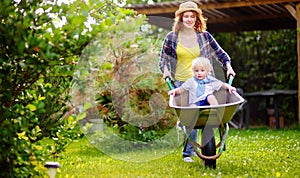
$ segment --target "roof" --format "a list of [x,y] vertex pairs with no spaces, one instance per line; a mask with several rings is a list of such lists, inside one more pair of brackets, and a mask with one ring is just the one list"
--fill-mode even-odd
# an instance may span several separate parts
[[[242,31],[265,30],[290,29],[296,29],[296,19],[291,15],[290,11],[296,10],[296,4],[300,2],[300,0],[195,0],[195,1],[203,11],[203,15],[208,19],[207,24],[209,32],[235,32]],[[150,4],[144,4],[134,5],[127,8],[134,9],[138,13],[147,15],[150,23],[170,30],[172,26],[175,12],[181,3],[177,1],[175,2],[169,2]]]

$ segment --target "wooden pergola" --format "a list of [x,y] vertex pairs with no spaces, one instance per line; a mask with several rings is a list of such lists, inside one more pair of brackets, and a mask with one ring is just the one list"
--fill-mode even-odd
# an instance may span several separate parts
[[[299,83],[300,77],[300,0],[193,0],[198,4],[200,9],[202,9],[204,16],[208,18],[207,25],[209,31],[215,33],[262,30],[292,29],[297,28],[297,40],[298,62],[298,111],[300,111],[300,81]],[[140,14],[146,14],[150,23],[170,30],[172,26],[175,12],[183,1],[176,1],[174,2],[168,2],[152,4],[142,4],[126,7],[136,11]],[[298,114],[298,122],[300,126],[300,114]]]

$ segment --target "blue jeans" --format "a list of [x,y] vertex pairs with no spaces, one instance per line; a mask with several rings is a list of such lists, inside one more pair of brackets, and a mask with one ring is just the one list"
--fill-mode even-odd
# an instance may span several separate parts
[[204,100],[201,100],[195,103],[197,106],[205,106],[210,105],[208,102],[208,96],[212,95],[213,94],[208,94]]
[[[182,156],[185,157],[189,157],[193,155],[194,150],[192,146],[188,140],[187,144],[184,144],[183,150],[182,152]],[[197,142],[198,138],[198,129],[193,129],[190,134],[191,139],[196,142]],[[175,80],[177,81],[175,81],[175,86],[176,88],[181,86],[184,82],[180,81]],[[185,136],[186,138],[186,135]]]

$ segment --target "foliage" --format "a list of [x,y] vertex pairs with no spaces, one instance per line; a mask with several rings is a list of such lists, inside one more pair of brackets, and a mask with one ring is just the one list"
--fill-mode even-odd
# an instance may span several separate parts
[[[75,66],[83,50],[95,35],[107,27],[116,23],[115,14],[120,13],[118,8],[108,1],[52,1],[17,1],[5,0],[0,2],[0,29],[1,33],[0,40],[0,90],[1,96],[0,117],[0,148],[1,152],[0,163],[1,177],[28,177],[44,173],[43,162],[56,157],[63,151],[68,143],[80,135],[76,120],[69,112],[73,108],[67,103],[70,99],[69,92]],[[38,141],[44,138],[51,138],[55,144],[42,144]],[[125,16],[132,11],[126,10],[121,12]]]
[[[222,177],[226,178],[237,177],[299,177],[300,173],[297,167],[298,166],[300,146],[298,140],[300,134],[299,130],[278,130],[256,129],[248,130],[230,130],[226,144],[226,150],[222,153],[221,157],[217,159],[217,169],[208,169],[203,166],[201,160],[196,157],[192,158],[197,162],[191,163],[184,163],[181,158],[181,146],[172,153],[162,158],[152,161],[135,163],[112,159],[98,150],[84,138],[79,140],[79,142],[71,144],[62,158],[58,159],[62,166],[58,171],[56,178],[72,176],[77,177]],[[144,155],[151,154],[145,152]]]
[[279,30],[275,31],[262,31],[244,32],[225,34],[217,34],[216,38],[222,46],[231,56],[234,69],[236,70],[238,74],[235,82],[247,92],[270,89],[296,89],[298,85],[295,81],[297,80],[297,50],[296,45],[297,39],[295,30]]
[[[89,116],[81,117],[83,124],[94,122],[90,118],[100,117],[109,127],[113,127],[118,134],[123,138],[129,140],[149,141],[157,139],[164,134],[171,127],[173,127],[176,121],[173,113],[169,110],[162,116],[167,106],[165,102],[167,95],[167,88],[165,83],[162,78],[157,66],[158,62],[158,50],[161,43],[156,40],[149,32],[152,27],[146,27],[148,25],[144,16],[132,17],[128,16],[116,25],[109,27],[96,37],[85,50],[85,52],[82,56],[82,60],[77,69],[74,82],[77,88],[78,98],[88,98],[91,108],[89,108]],[[100,112],[98,117],[96,112],[95,107]],[[79,104],[87,106],[88,102]],[[94,69],[87,72],[86,68]],[[96,104],[92,99],[96,97]],[[119,15],[115,16],[118,20]]]
[[[232,64],[237,74],[237,75],[234,81],[234,85],[241,88],[246,92],[251,92],[272,89],[290,89],[297,90],[298,86],[297,71],[297,35],[296,30],[278,30],[276,31],[257,31],[249,32],[227,33],[214,35],[222,47],[228,52],[232,59]],[[296,121],[294,114],[295,102],[289,98],[283,98],[281,101],[282,110],[285,118],[286,123],[291,124]],[[255,104],[256,108],[255,109],[259,107],[259,104]],[[256,120],[259,117],[256,113]],[[264,105],[264,102],[260,103]]]
[[[143,16],[136,17],[132,11],[119,8],[109,1],[42,1],[18,1],[2,0],[0,4],[0,41],[0,105],[0,152],[0,163],[1,177],[28,177],[44,174],[43,163],[48,160],[57,158],[69,142],[81,136],[70,102],[70,88],[71,84],[79,89],[79,93],[92,94],[87,92],[91,83],[100,88],[93,93],[97,99],[96,112],[100,111],[108,126],[115,127],[123,138],[144,141],[154,140],[163,135],[170,125],[174,125],[174,113],[168,110],[164,113],[159,108],[165,108],[167,103],[161,102],[155,103],[155,101],[163,101],[165,96],[157,93],[167,93],[165,84],[157,74],[157,55],[160,48],[160,43],[152,38],[145,37],[145,31],[140,31],[145,24],[145,20]],[[238,63],[234,61],[234,65],[240,77],[236,80],[248,91],[265,88],[295,88],[296,73],[289,70],[295,71],[297,65],[292,65],[296,55],[288,53],[289,49],[294,48],[295,38],[295,33],[291,31],[281,32],[257,32],[240,34],[235,37],[219,36],[233,46],[240,46],[239,50],[229,52]],[[84,104],[85,112],[77,117],[83,117],[95,108],[87,107],[89,103],[79,103]],[[80,74],[72,78],[76,67],[83,69]],[[140,123],[135,116],[147,116],[145,122]],[[54,143],[45,143],[40,141],[45,138],[51,139]],[[261,76],[271,82],[264,82],[256,76]],[[86,62],[75,65],[80,59]],[[243,58],[241,54],[247,54],[247,59]],[[94,43],[96,48],[87,47]],[[250,81],[254,86],[245,85]],[[273,59],[278,56],[279,63]],[[258,58],[249,62],[243,62],[251,59]],[[93,58],[92,63],[85,63]],[[248,74],[255,77],[249,79]],[[122,106],[120,110],[114,106]],[[96,75],[92,75],[96,68]],[[263,69],[269,72],[262,73]],[[262,82],[264,85],[255,85]],[[279,69],[274,72],[272,68]],[[277,71],[286,71],[282,73]]]

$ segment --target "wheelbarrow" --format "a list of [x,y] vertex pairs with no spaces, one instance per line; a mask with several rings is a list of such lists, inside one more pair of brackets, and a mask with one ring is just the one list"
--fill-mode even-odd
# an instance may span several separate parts
[[[181,125],[183,126],[186,140],[185,142],[189,141],[194,149],[198,157],[201,158],[204,165],[209,167],[216,168],[216,159],[220,157],[222,153],[225,149],[225,144],[229,129],[229,123],[233,117],[235,112],[239,106],[241,104],[246,101],[236,92],[230,93],[227,91],[222,89],[214,93],[216,97],[219,104],[214,106],[188,106],[188,92],[180,93],[182,94],[176,96],[170,95],[169,102],[169,106],[175,109],[180,121]],[[199,144],[195,141],[191,139],[189,135],[193,129],[201,129],[201,144]],[[215,134],[214,130],[218,129],[220,136],[220,142],[216,144]],[[231,84],[232,81],[228,83]]]

